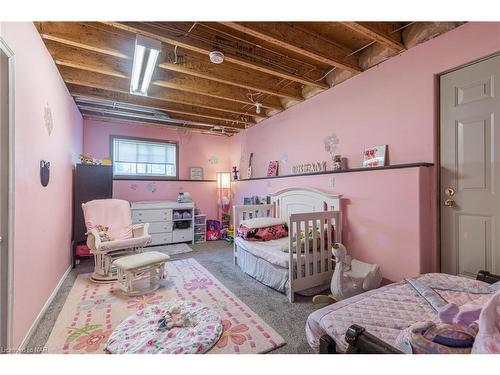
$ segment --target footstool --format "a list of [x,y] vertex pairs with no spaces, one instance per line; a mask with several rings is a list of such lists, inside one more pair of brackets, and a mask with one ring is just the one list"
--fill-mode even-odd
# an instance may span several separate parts
[[117,286],[129,296],[142,294],[156,290],[159,286],[159,281],[165,278],[165,262],[171,257],[162,253],[153,251],[122,257],[115,260],[113,264],[117,269]]
[[220,315],[208,305],[194,301],[173,300],[168,302],[150,306],[125,319],[117,326],[108,339],[106,346],[106,352],[113,354],[133,354],[137,353],[152,354],[198,354],[205,353],[214,346],[219,339],[223,330]]

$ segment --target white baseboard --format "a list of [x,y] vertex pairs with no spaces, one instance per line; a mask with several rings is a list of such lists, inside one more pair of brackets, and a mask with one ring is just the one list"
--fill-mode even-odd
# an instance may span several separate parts
[[26,350],[26,346],[38,325],[41,319],[50,305],[53,301],[57,293],[61,287],[63,283],[69,274],[72,268],[72,263],[65,272],[61,278],[53,291],[37,316],[28,330],[17,350],[16,353],[22,353]]

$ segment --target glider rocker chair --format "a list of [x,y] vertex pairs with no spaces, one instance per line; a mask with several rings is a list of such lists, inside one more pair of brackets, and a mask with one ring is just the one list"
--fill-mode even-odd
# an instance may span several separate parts
[[142,252],[143,247],[150,243],[151,237],[148,233],[148,223],[135,225],[132,224],[131,211],[128,201],[116,199],[101,199],[87,202],[82,205],[87,231],[87,245],[94,256],[95,266],[91,279],[97,282],[109,282],[117,280],[117,276],[116,267],[112,267],[112,264],[115,259],[128,255]]

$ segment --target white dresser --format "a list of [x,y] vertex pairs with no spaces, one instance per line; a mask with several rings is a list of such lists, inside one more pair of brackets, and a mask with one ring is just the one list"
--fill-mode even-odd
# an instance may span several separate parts
[[149,233],[152,237],[151,246],[174,243],[186,242],[190,242],[194,243],[194,203],[178,203],[174,201],[143,201],[141,202],[135,202],[131,203],[132,217],[133,224],[145,223],[149,223]]

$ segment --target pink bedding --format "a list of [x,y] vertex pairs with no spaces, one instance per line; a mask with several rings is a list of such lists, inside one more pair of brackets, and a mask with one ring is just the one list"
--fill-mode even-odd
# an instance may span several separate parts
[[261,228],[250,228],[242,225],[238,228],[237,235],[245,240],[250,241],[267,241],[276,240],[288,236],[288,230],[287,225],[283,224],[279,224]]
[[499,284],[489,285],[483,282],[451,275],[434,273],[423,275],[379,288],[333,304],[318,310],[309,315],[306,325],[306,333],[309,344],[314,350],[319,351],[319,340],[321,336],[326,334],[332,337],[337,345],[337,351],[343,352],[348,348],[344,338],[347,328],[353,324],[358,324],[364,327],[369,332],[390,344],[394,345],[400,332],[415,322],[428,320],[437,321],[437,309],[444,304],[451,302],[461,305],[472,302],[479,305],[485,304]]

